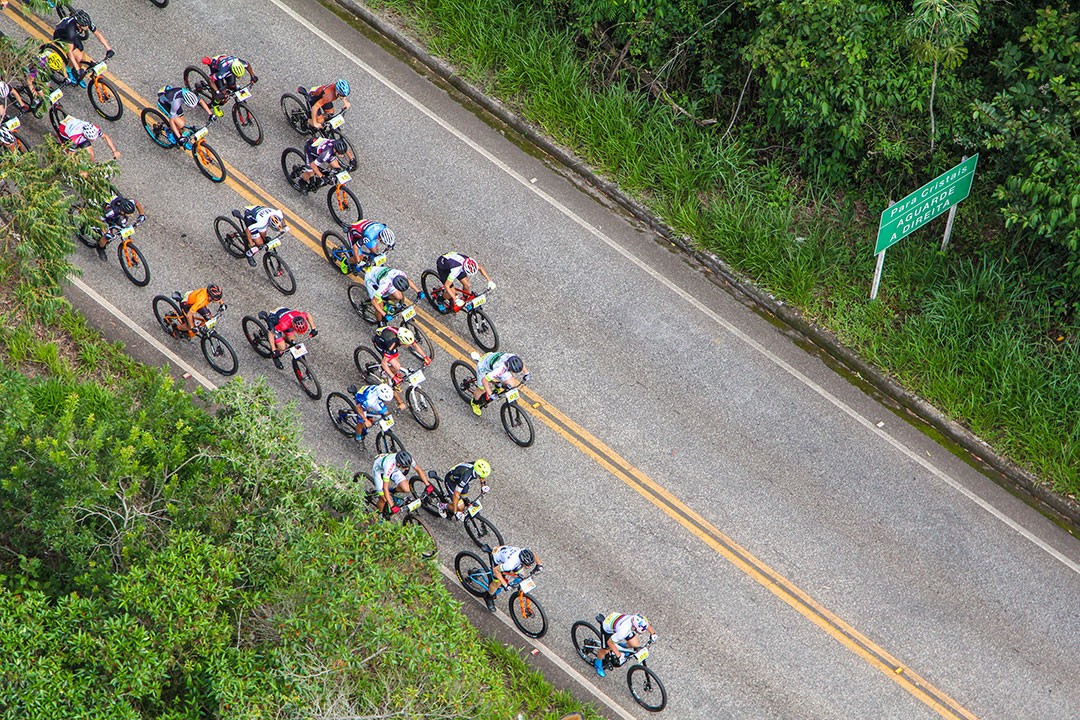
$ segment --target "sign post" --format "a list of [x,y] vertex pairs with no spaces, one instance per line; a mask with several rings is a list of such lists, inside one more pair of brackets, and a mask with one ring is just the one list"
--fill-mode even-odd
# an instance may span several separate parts
[[882,212],[874,252],[879,256],[870,298],[876,300],[885,250],[925,225],[946,211],[951,210],[942,249],[947,245],[957,204],[969,196],[978,158],[977,154],[970,158],[966,158],[959,164],[910,194],[899,202],[892,203]]

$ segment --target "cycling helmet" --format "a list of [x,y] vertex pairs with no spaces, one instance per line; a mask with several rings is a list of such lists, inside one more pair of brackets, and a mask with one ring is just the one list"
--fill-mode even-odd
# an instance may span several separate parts
[[136,205],[131,199],[125,198],[121,198],[118,203],[118,208],[120,212],[126,215],[130,215],[136,211]]
[[401,327],[397,333],[397,338],[401,344],[407,346],[412,345],[415,341],[415,336],[412,330],[406,327]]
[[296,316],[292,322],[292,327],[295,332],[303,334],[309,331],[310,327],[306,319],[302,316]]
[[395,289],[399,291],[403,292],[409,289],[409,282],[407,278],[403,275],[399,275],[393,278],[392,284]]
[[73,16],[77,25],[85,27],[90,27],[92,24],[89,14],[84,10],[79,9],[74,11]]
[[486,460],[481,458],[476,460],[473,464],[473,469],[476,475],[481,479],[486,478],[490,475],[491,471],[490,463]]
[[98,139],[101,135],[101,128],[94,124],[88,124],[83,132],[83,136],[88,140],[92,141]]
[[391,327],[385,327],[379,332],[379,337],[383,344],[388,347],[398,337]]
[[246,74],[246,69],[242,61],[238,59],[234,59],[230,65],[230,69],[233,75],[238,78],[242,77]]
[[0,98],[6,98],[10,93],[11,89],[9,85],[5,81],[0,81]]
[[6,145],[10,145],[16,142],[15,137],[6,127],[0,126],[0,143]]
[[378,234],[378,240],[382,242],[388,250],[394,247],[396,243],[396,235],[390,228],[385,228]]
[[384,402],[388,402],[393,398],[394,394],[392,388],[387,384],[383,383],[376,386],[376,394],[379,399]]
[[519,555],[519,559],[523,567],[531,565],[535,563],[535,556],[529,549],[525,548],[520,551]]
[[278,212],[274,212],[271,216],[270,223],[276,230],[283,232],[288,228],[282,213]]
[[407,468],[411,467],[413,463],[413,459],[410,453],[404,450],[398,451],[395,456],[395,463],[400,468]]
[[476,261],[472,258],[466,257],[463,262],[462,266],[467,275],[471,276],[476,274],[478,270],[478,265]]
[[347,97],[351,91],[349,83],[343,79],[339,79],[335,84],[335,89],[338,95],[343,97]]
[[335,154],[342,155],[346,153],[348,149],[348,145],[346,141],[342,138],[338,138],[333,141],[333,151]]
[[51,71],[59,73],[64,71],[64,59],[56,52],[49,51],[43,55],[46,64]]
[[643,633],[647,631],[649,623],[647,618],[641,614],[637,614],[632,617],[631,621],[633,628],[636,633]]
[[506,361],[506,368],[513,373],[521,372],[523,365],[521,358],[515,355],[510,355]]
[[185,88],[181,90],[181,97],[183,105],[190,108],[197,106],[199,103],[199,98],[195,93]]
[[221,287],[215,284],[210,284],[206,287],[208,298],[213,301],[219,301],[222,297],[222,292]]

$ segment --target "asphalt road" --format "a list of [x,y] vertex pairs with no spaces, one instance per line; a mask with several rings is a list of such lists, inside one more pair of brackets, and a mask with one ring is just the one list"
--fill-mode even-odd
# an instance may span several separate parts
[[[1080,550],[1076,541],[789,339],[783,332],[718,289],[705,274],[519,147],[444,90],[310,0],[173,3],[162,12],[143,0],[89,1],[87,7],[117,50],[109,70],[148,103],[158,86],[180,82],[182,69],[207,53],[234,52],[252,61],[260,78],[252,103],[267,136],[262,147],[248,148],[225,119],[211,129],[210,141],[250,182],[213,185],[199,175],[189,155],[157,149],[141,130],[134,107],[107,129],[123,150],[121,190],[142,200],[151,218],[136,234],[154,272],[150,287],[138,289],[83,247],[77,253],[84,281],[194,367],[213,377],[195,346],[163,339],[149,308],[152,295],[220,281],[231,309],[220,328],[237,349],[245,378],[265,373],[283,400],[296,400],[312,449],[324,461],[364,468],[371,460],[355,444],[332,431],[322,403],[303,399],[294,381],[246,348],[240,328],[241,316],[284,304],[315,312],[322,334],[309,344],[325,393],[356,381],[351,351],[370,334],[345,301],[347,282],[299,239],[282,248],[300,283],[295,297],[283,300],[259,270],[225,255],[213,235],[212,220],[261,192],[279,200],[299,234],[331,228],[322,195],[301,197],[287,186],[278,164],[282,148],[301,144],[277,110],[280,93],[344,76],[354,88],[346,132],[362,152],[353,185],[369,217],[387,222],[400,236],[394,262],[416,278],[449,248],[477,256],[500,284],[490,306],[506,349],[520,352],[535,371],[530,394],[538,437],[534,448],[518,449],[503,435],[493,408],[479,420],[457,399],[449,383],[449,360],[467,334],[462,318],[439,321],[446,335],[425,385],[439,403],[442,426],[432,434],[400,415],[401,435],[421,463],[441,469],[483,455],[496,469],[487,512],[512,543],[534,547],[546,562],[537,592],[553,626],[542,643],[588,676],[569,643],[569,624],[602,611],[644,611],[662,636],[650,663],[667,685],[673,718],[1080,718]],[[618,671],[596,685],[634,717],[641,717]],[[437,528],[444,563],[469,544],[461,529],[444,522]],[[91,118],[84,92],[68,92],[67,110]],[[8,33],[21,34],[10,9],[0,24]]]

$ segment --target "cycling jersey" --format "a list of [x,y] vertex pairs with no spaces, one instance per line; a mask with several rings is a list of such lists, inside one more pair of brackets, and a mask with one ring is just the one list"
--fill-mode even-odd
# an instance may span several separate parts
[[351,225],[349,229],[349,238],[353,245],[363,248],[371,254],[375,254],[375,251],[379,244],[379,234],[388,227],[384,224],[370,220],[362,220]]
[[293,310],[284,307],[280,307],[268,315],[268,323],[273,330],[277,333],[295,332],[293,325],[293,321],[300,316],[306,318],[306,313],[297,310]]
[[103,222],[110,228],[127,226],[128,216],[120,211],[120,205],[124,199],[122,196],[116,195],[106,203],[102,218]]
[[368,385],[359,389],[354,395],[354,402],[366,415],[371,416],[375,415],[382,416],[389,414],[389,410],[383,402],[378,398],[376,385]]
[[[399,352],[401,343],[397,336],[399,328],[386,326],[378,328],[373,338],[373,343],[378,351],[389,359],[395,359]],[[388,331],[392,338],[388,339],[383,337],[384,331]]]
[[85,137],[84,133],[87,128],[93,126],[94,124],[68,116],[61,121],[59,129],[59,134],[61,138],[70,142],[77,148],[84,148],[91,146],[91,141]]
[[244,211],[243,216],[243,220],[247,228],[252,235],[265,234],[273,218],[277,218],[284,223],[284,215],[282,211],[278,209],[269,208],[264,206],[247,206]]
[[384,298],[389,294],[394,292],[393,281],[396,277],[407,277],[402,271],[392,268],[380,267],[376,267],[368,270],[365,274],[364,282],[370,298],[374,300],[377,295]]
[[603,631],[607,634],[617,643],[624,643],[629,639],[636,635],[632,623],[633,615],[613,613],[606,616],[602,624]]
[[522,548],[506,545],[495,547],[492,554],[494,563],[502,572],[512,572],[516,573],[522,569],[522,564],[520,559],[520,555]]
[[446,479],[447,490],[452,493],[457,492],[462,495],[468,495],[471,482],[479,477],[475,472],[473,463],[461,463],[452,468],[447,474]]
[[451,252],[443,255],[438,258],[436,264],[436,269],[441,282],[444,284],[455,281],[465,273],[464,268],[464,262],[469,258],[459,253]]
[[227,85],[230,89],[236,89],[236,76],[232,73],[231,66],[234,61],[238,60],[245,65],[245,69],[247,69],[247,63],[234,56],[226,55],[219,55],[211,58],[209,65],[211,79],[214,80],[219,87],[223,84]]
[[391,490],[407,480],[401,469],[397,466],[395,453],[386,453],[376,457],[372,467],[372,475],[376,491],[380,493],[387,484]]
[[[82,39],[79,33],[76,21],[72,15],[60,21],[54,28],[53,39],[71,44],[81,51],[83,49]],[[97,31],[96,25],[92,22],[89,26],[89,29],[92,33]]]
[[499,352],[492,352],[483,356],[477,364],[477,377],[485,377],[494,382],[504,383],[513,377],[513,373],[506,367],[507,360],[515,355],[511,353]]
[[182,301],[184,311],[198,312],[205,316],[209,315],[209,309],[210,299],[206,288],[204,287],[189,292]]
[[338,98],[335,82],[330,84],[322,85],[314,88],[310,88],[307,92],[308,97],[312,106],[321,101],[331,103]]
[[317,137],[309,139],[305,144],[304,149],[305,159],[309,164],[316,161],[322,164],[329,164],[335,155],[333,147],[334,141],[328,138]]
[[174,118],[183,116],[185,107],[182,101],[183,88],[170,86],[166,85],[158,91],[158,100],[159,106],[169,114],[169,116]]

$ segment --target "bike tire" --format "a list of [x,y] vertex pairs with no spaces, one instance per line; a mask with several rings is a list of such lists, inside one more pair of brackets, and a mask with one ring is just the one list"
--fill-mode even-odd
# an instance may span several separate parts
[[[75,231],[76,237],[82,244],[91,249],[96,249],[99,245],[98,238],[94,236],[100,233],[100,229],[92,225],[84,225]],[[77,208],[72,208],[73,214]]]
[[202,336],[200,346],[205,359],[216,372],[229,377],[238,371],[238,358],[234,350],[227,340],[214,331]]
[[533,426],[527,412],[521,409],[517,403],[504,403],[500,411],[500,418],[506,433],[514,443],[521,447],[529,447],[535,442],[535,434]]
[[466,515],[463,523],[467,534],[476,546],[481,548],[486,545],[490,547],[496,547],[505,544],[503,537],[495,525],[479,513],[472,516]]
[[417,346],[421,346],[427,357],[434,359],[435,349],[433,344],[429,338],[414,321],[410,321],[404,324],[414,333],[415,341],[414,345],[410,346],[410,353],[418,360],[423,360],[424,356],[421,352],[417,352]]
[[54,134],[61,143],[67,142],[60,137],[60,126],[66,116],[63,106],[59,104],[53,104],[48,111],[50,123],[53,128]]
[[294,275],[286,261],[275,251],[263,251],[263,267],[268,278],[277,290],[284,295],[289,296],[296,292],[296,281]]
[[214,221],[214,230],[219,242],[228,254],[236,258],[244,258],[246,254],[246,238],[242,230],[233,219],[225,216],[217,216]]
[[472,391],[477,385],[476,369],[463,361],[457,360],[451,364],[451,379],[455,390],[461,399],[467,403],[471,403],[473,400]]
[[339,226],[346,228],[363,219],[363,208],[355,193],[345,185],[334,185],[327,194],[327,206],[331,215]]
[[[356,434],[355,422],[351,421],[350,417],[356,414],[355,405],[349,397],[339,392],[332,392],[327,396],[326,405],[328,415],[335,428],[342,434],[351,437]],[[345,420],[339,420],[338,416],[341,411],[345,412]]]
[[438,545],[434,536],[427,527],[426,524],[413,514],[408,514],[402,520],[402,526],[418,528],[419,532],[417,533],[420,537],[418,545],[418,552],[423,559],[431,559],[437,556],[438,550]]
[[[455,556],[454,567],[456,575],[463,588],[470,594],[481,598],[486,594],[491,575],[491,570],[485,561],[471,551],[461,551]],[[480,579],[486,575],[486,582]]]
[[350,172],[354,172],[358,166],[358,161],[354,146],[350,140],[342,133],[336,130],[325,133],[325,137],[332,140],[341,140],[345,142],[347,150],[343,153],[335,153],[335,157],[338,161],[342,168]]
[[159,8],[165,8],[168,4],[170,0],[150,0],[150,2]]
[[322,393],[320,384],[313,368],[309,365],[304,357],[296,358],[292,358],[292,366],[295,377],[306,395],[313,400],[317,400],[321,398]]
[[280,106],[287,123],[297,133],[301,135],[306,135],[310,134],[310,128],[309,124],[310,114],[306,102],[296,95],[291,93],[284,93],[280,99]]
[[627,671],[627,684],[634,699],[641,707],[650,712],[660,712],[666,707],[667,701],[666,690],[656,673],[643,664],[636,664]]
[[353,356],[355,366],[365,384],[375,385],[386,382],[381,366],[381,359],[377,353],[371,348],[363,345],[358,345],[354,351]]
[[419,425],[429,431],[434,431],[439,425],[440,420],[437,408],[430,396],[417,386],[411,386],[405,390],[405,400],[410,413]]
[[526,593],[517,590],[510,596],[509,607],[509,613],[516,627],[525,635],[534,639],[543,637],[546,633],[548,625],[546,616],[541,605],[537,599]]
[[386,431],[381,431],[376,435],[375,446],[378,453],[394,453],[405,450],[405,446],[391,429]]
[[332,229],[324,232],[321,238],[321,245],[324,256],[329,264],[343,274],[348,274],[349,270],[349,258],[351,251],[346,239]]
[[571,639],[578,656],[587,664],[593,665],[597,652],[602,646],[600,633],[595,626],[586,621],[575,621],[571,629]]
[[152,301],[152,306],[155,317],[165,333],[171,337],[177,337],[176,324],[182,314],[177,304],[170,298],[163,295],[156,295]]
[[371,304],[371,300],[364,285],[356,283],[351,283],[347,290],[348,299],[355,312],[367,323],[373,325],[377,324],[378,319],[374,309]]
[[51,43],[44,43],[39,48],[39,54],[43,56],[50,52],[59,56],[63,67],[60,71],[53,70],[46,63],[45,71],[53,84],[59,87],[62,87],[67,84],[67,80],[66,69],[68,61],[65,53],[60,50],[57,46]]
[[448,314],[451,310],[450,304],[444,297],[444,293],[442,284],[436,272],[432,270],[424,270],[421,276],[421,286],[430,305],[435,312],[443,315]]
[[413,485],[414,489],[422,483],[424,488],[430,485],[433,490],[429,493],[420,493],[422,502],[421,507],[430,514],[437,517],[440,517],[438,502],[446,502],[445,495],[440,488],[441,480],[437,481],[430,478],[422,480],[418,479],[417,483]]
[[87,93],[91,104],[99,115],[107,120],[114,122],[118,120],[123,116],[124,108],[122,97],[116,87],[106,78],[98,76],[87,82]]
[[259,319],[253,316],[248,315],[243,317],[242,322],[242,328],[245,338],[254,351],[261,357],[267,359],[272,356],[272,350],[269,341],[269,332],[265,324]]
[[137,287],[145,287],[150,281],[150,269],[145,257],[140,249],[132,242],[120,242],[117,246],[117,255],[120,266],[126,277]]
[[212,104],[214,99],[210,83],[209,77],[206,72],[196,66],[189,65],[184,69],[183,74],[184,87],[189,90],[195,93],[208,104]]
[[227,172],[219,154],[207,142],[197,141],[192,145],[191,154],[200,172],[213,183],[220,183],[224,182]]
[[[153,108],[145,108],[141,111],[140,120],[144,129],[153,142],[160,147],[167,149],[175,147],[176,143],[168,138],[169,130],[167,120],[162,113]],[[51,116],[52,110],[49,111]]]
[[299,192],[306,194],[308,192],[303,185],[302,174],[307,165],[302,152],[296,148],[290,147],[282,151],[281,162],[281,167],[284,175],[289,185]]
[[236,102],[233,106],[231,116],[237,132],[246,143],[253,147],[261,144],[264,138],[260,123],[255,115],[245,102]]
[[499,335],[492,320],[480,309],[473,309],[467,313],[467,323],[470,334],[478,347],[485,352],[494,352],[498,349]]

